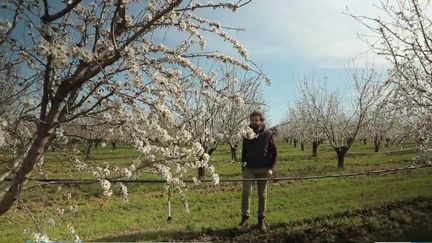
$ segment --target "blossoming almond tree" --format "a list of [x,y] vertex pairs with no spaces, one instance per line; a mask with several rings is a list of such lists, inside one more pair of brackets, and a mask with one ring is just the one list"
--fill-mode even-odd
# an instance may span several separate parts
[[359,131],[365,124],[365,118],[368,111],[382,99],[383,88],[383,84],[378,74],[371,65],[365,68],[359,68],[354,65],[350,72],[351,80],[349,88],[353,88],[352,101],[343,98],[338,91],[330,91],[326,86],[320,87],[317,79],[304,79],[299,88],[302,100],[308,104],[303,106],[311,110],[307,113],[312,115],[314,121],[317,125],[318,131],[323,133],[331,146],[336,153],[338,160],[338,168],[343,168],[345,156],[353,143]]
[[[192,139],[198,141],[204,149],[204,160],[207,164],[208,158],[217,148],[220,142],[235,138],[241,138],[242,131],[247,126],[246,122],[250,113],[246,114],[244,112],[251,112],[252,109],[259,109],[263,104],[259,103],[258,99],[260,84],[267,78],[261,74],[257,74],[247,71],[241,75],[237,75],[235,67],[219,69],[226,75],[216,82],[220,97],[212,97],[212,92],[209,86],[203,86],[192,89],[184,90],[184,95],[187,105],[184,107],[179,107],[173,104],[170,109],[175,113],[179,120],[180,124],[184,125],[185,129],[191,132]],[[205,165],[198,167],[198,177],[201,178],[205,175]]]
[[[225,95],[222,90],[230,85],[217,82],[226,74],[207,70],[194,63],[197,58],[205,58],[218,63],[228,63],[244,70],[260,73],[247,63],[248,54],[244,47],[227,33],[232,29],[198,15],[200,9],[226,9],[235,11],[251,1],[221,2],[192,2],[179,0],[143,1],[87,1],[75,0],[60,2],[46,1],[24,1],[5,1],[3,5],[6,18],[1,20],[1,43],[10,47],[5,53],[14,59],[7,62],[18,67],[24,87],[28,84],[34,93],[27,112],[21,116],[34,124],[28,135],[29,141],[28,147],[17,151],[22,151],[11,166],[1,174],[0,215],[8,211],[19,196],[24,184],[51,145],[67,143],[63,127],[80,119],[101,115],[104,122],[117,125],[113,131],[122,136],[141,154],[128,168],[113,168],[109,165],[104,166],[84,164],[76,154],[78,150],[72,150],[68,156],[77,168],[83,171],[89,171],[100,180],[107,196],[112,194],[108,178],[115,176],[133,177],[139,175],[141,168],[152,167],[171,185],[182,186],[181,178],[187,170],[205,165],[209,158],[200,142],[194,139],[184,124],[179,123],[175,113],[169,108],[173,104],[184,110],[187,104],[183,95],[185,91],[205,87],[209,100],[216,104],[235,98]],[[237,50],[238,55],[229,56],[206,47],[206,35],[217,35]],[[209,113],[208,106],[189,116]],[[168,31],[176,37],[165,41]],[[16,37],[25,32],[25,39]]]
[[309,103],[305,99],[300,99],[296,101],[294,106],[288,107],[288,120],[290,124],[285,128],[290,130],[291,135],[301,142],[301,146],[302,152],[304,149],[304,143],[312,143],[312,156],[317,156],[318,148],[324,136],[318,124],[312,111],[311,107],[308,107]]
[[373,142],[374,146],[374,151],[378,153],[382,142],[386,141],[386,146],[388,146],[390,140],[394,140],[399,137],[403,130],[401,128],[398,123],[398,119],[401,119],[402,117],[398,109],[391,104],[388,99],[383,99],[382,101],[372,107],[366,116],[365,120],[365,124],[362,128],[361,131],[369,137],[370,137]]
[[429,154],[427,161],[430,162],[431,140],[432,135],[430,127],[431,127],[432,87],[431,75],[432,69],[432,39],[429,37],[432,30],[431,8],[430,1],[406,0],[398,0],[396,1],[382,1],[377,5],[383,14],[379,17],[367,16],[357,16],[351,13],[352,16],[371,31],[365,39],[372,49],[377,53],[385,57],[391,63],[389,84],[394,87],[394,102],[404,109],[410,114],[413,127],[416,127],[417,140],[421,142],[422,153]]
[[304,151],[304,144],[308,142],[309,134],[311,136],[310,131],[307,127],[309,125],[306,114],[304,112],[305,110],[301,107],[301,103],[297,102],[296,107],[289,107],[288,110],[288,115],[290,123],[292,124],[291,131],[292,136],[296,138],[296,142],[299,141],[301,150]]
[[219,133],[219,137],[230,146],[232,162],[236,161],[236,155],[237,149],[243,138],[250,131],[249,126],[249,115],[254,111],[264,109],[265,103],[262,97],[260,87],[264,79],[269,86],[270,82],[264,75],[257,75],[250,72],[241,72],[240,74],[238,69],[231,69],[232,71],[226,77],[227,80],[233,84],[224,91],[226,96],[234,98],[225,102],[224,101],[223,111],[217,116],[215,124]]

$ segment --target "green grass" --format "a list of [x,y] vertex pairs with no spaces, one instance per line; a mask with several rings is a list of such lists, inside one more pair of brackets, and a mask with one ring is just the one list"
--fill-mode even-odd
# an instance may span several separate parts
[[[120,195],[105,200],[99,185],[63,186],[61,191],[56,193],[57,186],[44,187],[43,192],[36,189],[23,195],[24,204],[36,215],[45,220],[49,218],[60,219],[55,213],[54,207],[66,207],[70,205],[79,205],[79,213],[67,211],[61,220],[71,223],[83,240],[113,240],[117,241],[175,240],[178,232],[199,232],[204,229],[223,230],[235,227],[239,220],[241,187],[241,183],[225,183],[218,186],[205,184],[189,186],[186,195],[189,204],[190,212],[185,212],[183,204],[178,196],[173,197],[173,222],[167,223],[167,196],[162,185],[153,184],[137,185],[132,183],[129,187],[129,202],[123,202]],[[432,167],[413,171],[374,176],[271,183],[268,192],[268,212],[267,221],[270,225],[289,224],[316,217],[330,216],[337,213],[382,205],[387,203],[421,197],[432,197]],[[325,144],[319,147],[318,158],[312,158],[310,146],[305,146],[305,152],[300,151],[300,146],[294,148],[288,144],[278,142],[280,158],[277,167],[277,176],[294,176],[319,175],[368,171],[376,169],[404,167],[409,159],[415,158],[415,150],[398,152],[387,152],[396,150],[400,147],[383,148],[382,152],[374,153],[371,145],[354,144],[346,159],[346,167],[342,170],[336,168],[336,154]],[[10,222],[13,214],[15,221],[25,226],[35,228],[23,207],[14,208],[0,218],[0,242],[22,242],[29,238],[23,234],[23,227]],[[231,164],[228,146],[222,145],[215,151],[213,162],[222,178],[240,177],[241,169],[239,163]],[[49,162],[48,156],[47,157],[47,170],[50,177],[75,176],[75,172],[67,172],[72,169],[67,162]],[[92,158],[122,157],[133,154],[128,148],[122,146],[119,150],[112,151],[109,147],[92,151]],[[48,231],[50,236],[56,239],[67,240],[73,239],[68,233],[65,225],[50,228],[42,222],[42,231]],[[257,212],[257,198],[254,192],[251,200],[252,204],[251,212]],[[119,165],[125,164],[124,159],[109,161]],[[36,194],[41,194],[49,200],[49,205]],[[348,219],[354,225],[359,223],[355,217]],[[71,202],[65,199],[67,192],[72,194]],[[412,148],[415,144],[405,144],[403,148]],[[143,174],[142,178],[155,178],[151,175]],[[102,163],[103,160],[95,160],[94,163]],[[252,213],[252,221],[257,219]]]

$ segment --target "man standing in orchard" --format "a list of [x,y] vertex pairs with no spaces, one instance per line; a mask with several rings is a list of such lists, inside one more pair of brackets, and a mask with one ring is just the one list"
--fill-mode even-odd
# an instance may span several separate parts
[[[277,150],[271,132],[265,130],[264,119],[263,113],[255,111],[250,114],[250,126],[256,134],[255,138],[251,139],[244,138],[242,147],[243,177],[245,179],[262,178],[269,178],[273,173],[273,169],[276,163],[277,157]],[[268,180],[258,180],[257,185],[259,202],[258,207],[258,228],[267,234],[267,229],[264,221],[266,210],[267,188]],[[242,219],[238,229],[245,229],[249,227],[250,203],[250,194],[255,181],[250,180],[248,181],[243,181],[242,202],[241,211],[242,209]]]

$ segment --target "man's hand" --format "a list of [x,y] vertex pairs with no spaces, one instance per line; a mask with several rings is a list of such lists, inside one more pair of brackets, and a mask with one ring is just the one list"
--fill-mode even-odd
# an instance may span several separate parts
[[273,175],[273,171],[274,170],[270,169],[266,171],[266,175],[267,177],[271,177]]

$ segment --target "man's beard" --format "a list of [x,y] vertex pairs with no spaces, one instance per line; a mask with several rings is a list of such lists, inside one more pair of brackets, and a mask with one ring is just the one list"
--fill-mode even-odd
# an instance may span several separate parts
[[255,131],[258,131],[259,130],[261,126],[257,124],[250,124],[250,126],[249,127]]

